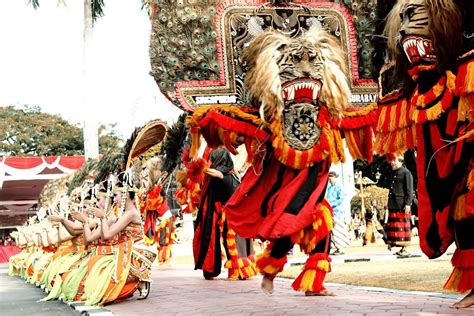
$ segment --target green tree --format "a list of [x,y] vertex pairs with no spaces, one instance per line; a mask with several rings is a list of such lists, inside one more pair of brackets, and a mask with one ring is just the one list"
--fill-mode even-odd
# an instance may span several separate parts
[[[83,0],[83,43],[82,74],[82,79],[84,83],[88,82],[88,70],[90,66],[88,60],[90,53],[90,49],[89,47],[91,42],[94,24],[96,20],[104,15],[104,9],[105,7],[104,0]],[[96,136],[86,143],[86,158],[96,158],[96,146],[97,136]],[[82,94],[85,104],[89,104],[90,93],[89,88],[86,83],[84,85]],[[154,1],[150,0],[141,0],[142,9],[146,9],[150,14]],[[96,124],[90,121],[86,121],[84,130],[87,131],[97,129]],[[40,8],[40,0],[27,0],[27,3],[35,9]],[[101,141],[100,137],[101,127],[99,125],[99,153],[102,152],[100,143]],[[57,0],[58,4],[66,4],[66,0]]]
[[102,124],[99,127],[99,151],[102,155],[110,151],[114,152],[118,152],[121,148],[123,141],[121,137],[117,133],[115,129],[117,124],[109,124],[108,125]]
[[[12,106],[5,107],[0,107],[0,152],[6,155],[15,156],[39,156],[43,155],[47,156],[66,155],[84,155],[82,128],[77,125],[70,123],[59,116],[41,112],[40,106],[25,106],[19,109]],[[101,154],[110,150],[118,150],[121,142],[114,129],[115,125],[100,125],[101,132],[99,140]]]

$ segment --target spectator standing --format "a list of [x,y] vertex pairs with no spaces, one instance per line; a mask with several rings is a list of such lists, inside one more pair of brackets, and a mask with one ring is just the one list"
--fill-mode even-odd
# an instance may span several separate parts
[[349,246],[349,241],[348,230],[344,212],[341,206],[343,202],[344,196],[342,189],[339,183],[337,183],[337,178],[338,176],[336,172],[332,171],[329,174],[329,178],[328,185],[326,191],[326,197],[329,203],[333,209],[333,213],[334,227],[332,231],[331,239],[332,243],[333,255],[343,254],[343,249]]
[[401,249],[394,254],[401,256],[409,256],[409,254],[406,250],[406,248],[411,242],[411,208],[413,197],[413,178],[411,172],[402,165],[404,161],[402,157],[397,157],[390,162],[392,170],[388,200],[388,221],[386,227],[388,249],[391,250],[392,247],[401,247]]

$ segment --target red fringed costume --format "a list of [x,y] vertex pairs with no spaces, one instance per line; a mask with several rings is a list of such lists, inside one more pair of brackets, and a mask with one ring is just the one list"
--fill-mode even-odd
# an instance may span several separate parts
[[[289,107],[304,108],[300,113],[290,113],[285,119],[295,119],[293,135],[285,134],[283,117],[275,117],[269,124],[257,116],[254,110],[223,105],[198,108],[188,122],[193,133],[203,135],[209,145],[223,144],[233,153],[238,143],[245,143],[252,165],[244,176],[240,185],[225,206],[225,211],[229,225],[239,236],[251,238],[257,237],[270,241],[270,247],[257,258],[257,266],[261,273],[271,280],[283,269],[288,252],[296,242],[309,257],[304,270],[293,286],[294,290],[319,293],[324,289],[323,282],[325,274],[330,271],[330,260],[328,256],[329,234],[332,228],[332,209],[324,198],[330,165],[333,162],[345,161],[341,137],[346,136],[351,153],[360,158],[372,158],[371,133],[370,125],[374,114],[375,106],[341,113],[342,119],[331,115],[329,108],[313,99],[316,94],[312,88],[319,89],[311,78],[298,78],[297,82],[308,81],[307,85],[294,84],[291,89],[291,97],[284,92]],[[293,136],[300,133],[306,133],[298,139],[309,140],[302,142],[307,148],[299,148],[290,142],[295,141]],[[261,36],[273,36],[272,32]],[[257,43],[264,42],[256,38]],[[309,101],[309,105],[301,104]],[[196,135],[192,139],[200,139]]]
[[141,208],[145,218],[144,225],[144,239],[146,244],[149,245],[156,243],[158,252],[158,263],[165,263],[172,258],[172,246],[174,242],[174,234],[176,226],[175,222],[175,218],[170,211],[165,196],[162,195],[162,189],[160,185],[156,185],[155,187],[147,192],[145,200],[142,203]]
[[[474,289],[474,224],[473,159],[474,137],[473,125],[474,113],[474,52],[467,39],[462,37],[463,27],[466,34],[470,34],[469,23],[462,24],[462,16],[472,19],[472,14],[466,14],[472,10],[472,3],[466,3],[465,7],[458,6],[457,1],[448,1],[451,7],[438,7],[440,1],[427,1],[417,8],[418,19],[426,18],[425,29],[411,29],[411,16],[403,14],[407,10],[411,10],[409,0],[406,5],[395,6],[388,21],[392,29],[398,31],[403,28],[405,34],[400,41],[389,46],[393,55],[400,57],[382,70],[380,81],[380,90],[375,150],[380,154],[402,154],[405,150],[416,148],[416,162],[418,178],[418,200],[420,245],[424,253],[430,258],[436,258],[442,255],[452,243],[456,243],[457,248],[452,259],[454,270],[444,287],[462,292]],[[406,76],[403,84],[393,88],[394,79]],[[440,32],[437,24],[450,25]],[[465,53],[459,58],[462,44]],[[397,34],[388,33],[388,39]],[[403,75],[397,74],[399,70],[405,71]]]
[[[202,32],[216,35],[216,55],[212,49],[214,43],[204,48],[202,57],[196,52],[197,58],[154,58],[154,76],[165,94],[180,107],[193,114],[188,120],[192,142],[188,159],[182,159],[189,172],[180,179],[181,186],[177,194],[180,200],[195,209],[199,193],[206,202],[205,190],[200,191],[200,182],[190,176],[200,169],[196,167],[201,135],[211,149],[223,145],[234,155],[239,145],[245,145],[250,165],[238,188],[223,207],[223,212],[231,229],[238,235],[247,238],[259,237],[270,241],[270,246],[257,260],[257,268],[270,281],[283,269],[288,251],[297,243],[309,257],[304,270],[293,286],[295,290],[315,293],[324,292],[323,280],[330,267],[328,255],[329,237],[332,226],[332,210],[324,198],[330,164],[345,161],[343,142],[344,138],[353,158],[372,159],[372,126],[376,113],[376,105],[368,106],[374,99],[372,94],[376,86],[372,81],[358,79],[357,45],[351,15],[340,4],[302,1],[306,6],[281,1],[270,3],[258,0],[253,4],[238,0],[223,2],[216,12],[215,32]],[[161,41],[157,35],[152,45],[155,56],[168,49],[158,45]],[[167,88],[167,77],[183,81],[173,82],[174,90]],[[156,33],[166,35],[166,28],[156,27]],[[234,268],[241,265],[232,261],[225,266]],[[170,69],[172,62],[172,71],[163,76],[163,68]],[[209,215],[208,208],[198,211]],[[206,77],[206,71],[214,73]],[[351,108],[351,92],[354,100]],[[209,24],[201,27],[207,30]]]

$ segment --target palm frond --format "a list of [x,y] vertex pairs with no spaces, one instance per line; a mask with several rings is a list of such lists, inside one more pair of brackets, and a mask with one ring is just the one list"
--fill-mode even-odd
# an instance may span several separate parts
[[38,9],[39,7],[39,0],[27,0],[27,4],[30,5],[32,5],[34,9]]
[[104,16],[104,9],[105,5],[104,4],[104,0],[92,0],[91,2],[92,14],[93,23],[94,22],[99,18]]

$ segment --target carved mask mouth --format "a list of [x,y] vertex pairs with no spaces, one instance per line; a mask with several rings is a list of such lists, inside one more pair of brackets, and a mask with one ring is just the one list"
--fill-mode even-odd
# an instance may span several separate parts
[[319,97],[322,85],[321,81],[310,78],[299,78],[294,80],[288,81],[282,84],[282,91],[283,97],[285,104],[294,103],[311,103],[316,104]]
[[425,37],[417,36],[410,35],[412,36],[407,36],[402,39],[402,46],[405,53],[410,63],[416,63],[422,61],[429,62],[431,63],[436,62],[436,57],[433,46],[431,40]]

